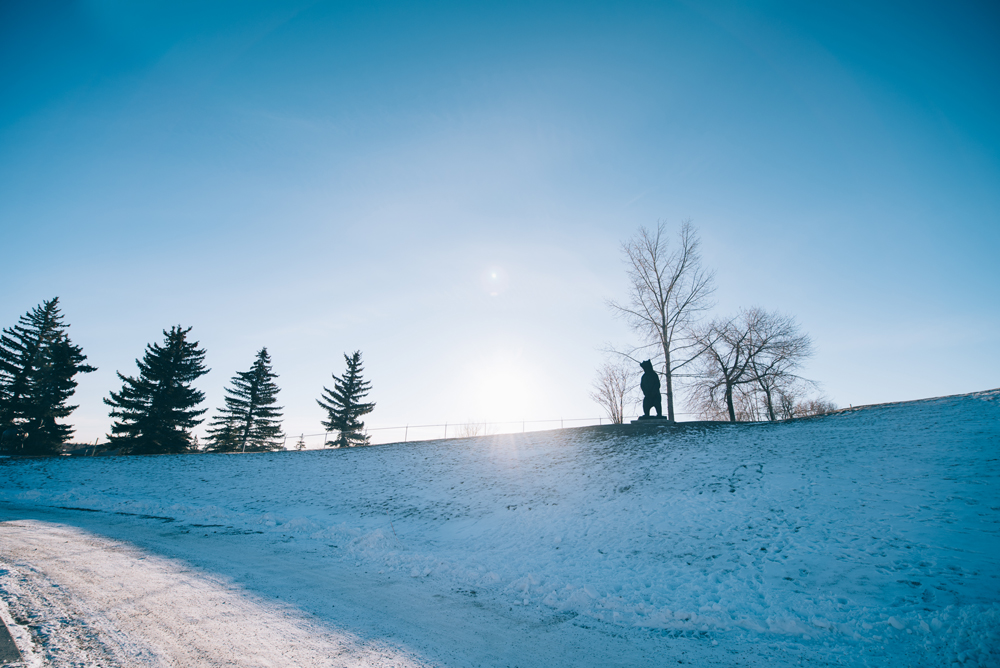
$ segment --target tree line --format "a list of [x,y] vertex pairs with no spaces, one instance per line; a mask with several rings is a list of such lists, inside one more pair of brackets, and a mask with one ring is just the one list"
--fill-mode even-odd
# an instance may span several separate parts
[[608,348],[611,356],[599,370],[591,396],[617,424],[635,403],[637,379],[636,363],[643,357],[653,360],[664,383],[668,419],[675,420],[676,389],[681,385],[687,393],[687,405],[703,419],[737,421],[771,421],[828,412],[836,407],[825,399],[803,398],[818,384],[797,374],[803,363],[814,354],[812,342],[791,316],[754,306],[725,317],[704,318],[714,305],[715,273],[703,268],[698,235],[690,221],[683,222],[673,244],[663,221],[652,231],[642,228],[621,246],[629,284],[628,297],[624,302],[609,300],[608,305],[615,315],[623,318],[643,341],[627,349]]
[[[282,408],[277,405],[279,389],[266,346],[259,349],[250,368],[233,376],[225,390],[224,401],[208,425],[207,444],[203,451],[191,431],[205,420],[204,393],[194,387],[193,382],[210,371],[205,365],[206,350],[190,339],[191,327],[175,326],[163,331],[164,342],[147,344],[142,360],[137,358],[138,376],[117,373],[122,388],[103,399],[113,420],[107,447],[122,454],[163,454],[199,451],[222,452],[255,452],[281,449],[285,438],[281,428]],[[69,416],[78,406],[69,405],[79,374],[96,371],[80,348],[71,342],[56,297],[28,311],[13,327],[4,329],[0,338],[0,452],[18,455],[45,455],[57,453],[73,434],[73,428],[58,421]],[[364,401],[372,386],[364,377],[360,350],[350,355],[345,354],[346,370],[342,376],[333,375],[333,389],[324,388],[318,403],[328,414],[322,425],[337,437],[326,445],[340,448],[369,444],[362,417],[372,411],[376,404]]]

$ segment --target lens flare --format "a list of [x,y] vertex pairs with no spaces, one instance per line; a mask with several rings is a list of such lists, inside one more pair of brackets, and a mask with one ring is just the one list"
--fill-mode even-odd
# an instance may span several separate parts
[[507,290],[509,282],[507,273],[500,267],[492,267],[485,270],[481,276],[481,281],[483,289],[490,297],[497,297],[503,294]]

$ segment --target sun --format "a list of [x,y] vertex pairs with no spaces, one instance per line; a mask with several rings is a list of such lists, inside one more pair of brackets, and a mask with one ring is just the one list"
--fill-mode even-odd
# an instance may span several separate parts
[[485,270],[481,276],[481,282],[483,290],[491,297],[497,297],[503,294],[507,290],[509,282],[508,276],[505,270],[498,266],[494,266]]

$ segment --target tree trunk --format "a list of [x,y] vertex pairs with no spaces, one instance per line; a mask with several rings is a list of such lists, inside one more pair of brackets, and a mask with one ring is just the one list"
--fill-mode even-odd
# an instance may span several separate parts
[[730,421],[735,423],[737,421],[733,402],[733,386],[727,382],[725,395]]
[[672,385],[671,362],[669,347],[664,341],[665,367],[665,379],[667,403],[667,407],[668,419],[672,422],[675,420]]
[[766,399],[766,405],[768,416],[770,421],[776,421],[776,415],[773,406],[772,397],[772,393],[770,388],[764,388],[764,391]]
[[248,412],[247,420],[246,420],[243,431],[241,452],[245,453],[245,449],[246,445],[249,435],[251,427],[252,421],[252,413],[253,409],[252,405]]

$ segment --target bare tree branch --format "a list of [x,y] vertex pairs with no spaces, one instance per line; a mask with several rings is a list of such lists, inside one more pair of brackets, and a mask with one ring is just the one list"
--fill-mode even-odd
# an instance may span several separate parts
[[601,406],[614,424],[622,424],[626,413],[626,408],[631,408],[635,402],[635,391],[637,384],[634,379],[636,375],[623,357],[613,361],[606,362],[598,371],[598,375],[593,384],[594,390],[591,394],[591,398]]
[[658,349],[655,357],[662,366],[666,389],[668,418],[675,420],[673,380],[676,371],[688,364],[701,353],[703,347],[693,345],[687,334],[704,311],[711,308],[710,298],[714,290],[714,273],[701,269],[700,242],[691,221],[684,221],[678,234],[678,243],[672,248],[668,241],[665,222],[658,223],[655,233],[643,228],[622,246],[630,282],[628,303],[623,304],[609,299],[607,303],[612,310]]
[[727,416],[730,421],[757,420],[776,420],[780,411],[783,417],[789,417],[794,395],[800,387],[815,384],[794,373],[804,360],[813,354],[809,336],[800,333],[793,318],[754,307],[740,312],[734,319],[714,320],[704,327],[694,330],[691,335],[703,349],[699,360],[700,379],[695,385],[695,406],[704,417]]

